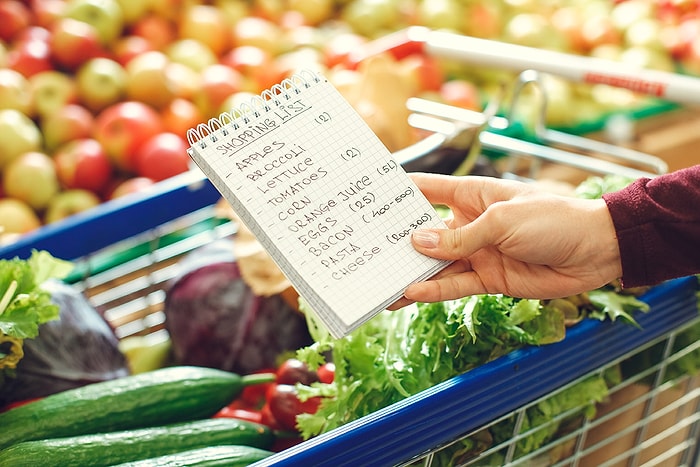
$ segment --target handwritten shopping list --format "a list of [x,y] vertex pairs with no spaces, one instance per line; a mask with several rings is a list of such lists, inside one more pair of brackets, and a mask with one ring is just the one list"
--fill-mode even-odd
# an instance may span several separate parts
[[323,79],[297,91],[289,90],[276,102],[269,99],[240,111],[236,118],[222,119],[222,125],[203,138],[207,144],[193,143],[190,152],[192,158],[232,206],[238,215],[267,250],[301,295],[335,336],[344,335],[400,298],[406,285],[434,274],[447,264],[416,252],[410,244],[410,233],[420,227],[444,227],[443,221],[386,148],[357,113],[329,82]]

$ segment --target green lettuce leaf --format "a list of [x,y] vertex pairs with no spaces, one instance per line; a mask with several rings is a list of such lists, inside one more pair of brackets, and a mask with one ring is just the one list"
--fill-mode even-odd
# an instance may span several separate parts
[[40,324],[59,317],[59,307],[52,303],[50,294],[41,288],[41,284],[49,278],[63,279],[73,268],[73,264],[69,262],[55,258],[45,251],[35,251],[28,260],[24,260],[17,258],[6,260],[0,260],[0,332],[8,336],[21,339],[32,338],[38,336],[38,328]]

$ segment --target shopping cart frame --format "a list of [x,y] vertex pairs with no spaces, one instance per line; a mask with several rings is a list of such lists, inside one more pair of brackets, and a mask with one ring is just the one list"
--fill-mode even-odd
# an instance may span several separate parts
[[[694,276],[671,281],[652,288],[640,298],[650,305],[649,312],[633,314],[640,327],[620,322],[585,320],[570,328],[562,342],[539,347],[528,347],[513,352],[376,412],[276,454],[256,465],[297,466],[394,465],[409,461],[472,431],[529,403],[698,317],[698,279]],[[210,183],[197,172],[190,172],[159,185],[151,191],[109,202],[91,211],[40,229],[0,249],[0,258],[28,257],[33,249],[47,250],[55,256],[70,260],[87,256],[131,236],[137,236],[199,209],[210,207],[220,199],[220,195]]]

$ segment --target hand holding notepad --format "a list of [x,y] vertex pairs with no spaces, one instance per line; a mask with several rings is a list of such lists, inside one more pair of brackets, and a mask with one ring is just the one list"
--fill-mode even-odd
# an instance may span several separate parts
[[443,221],[386,148],[352,107],[326,79],[311,72],[303,72],[283,81],[249,102],[189,131],[190,156],[229,203],[332,335],[344,336],[400,298],[408,284],[429,278],[449,263],[416,253],[410,242],[410,233],[417,228],[445,227]]

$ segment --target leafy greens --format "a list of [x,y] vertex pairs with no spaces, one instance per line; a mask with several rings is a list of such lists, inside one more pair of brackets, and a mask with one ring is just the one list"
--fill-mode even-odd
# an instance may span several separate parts
[[51,302],[51,294],[41,287],[42,283],[51,278],[62,279],[74,268],[72,263],[54,257],[48,252],[34,250],[29,258],[25,260],[17,258],[0,260],[0,343],[5,342],[10,345],[0,346],[0,368],[14,368],[21,357],[21,344],[24,339],[37,337],[40,324],[58,318],[60,310],[57,305]]

